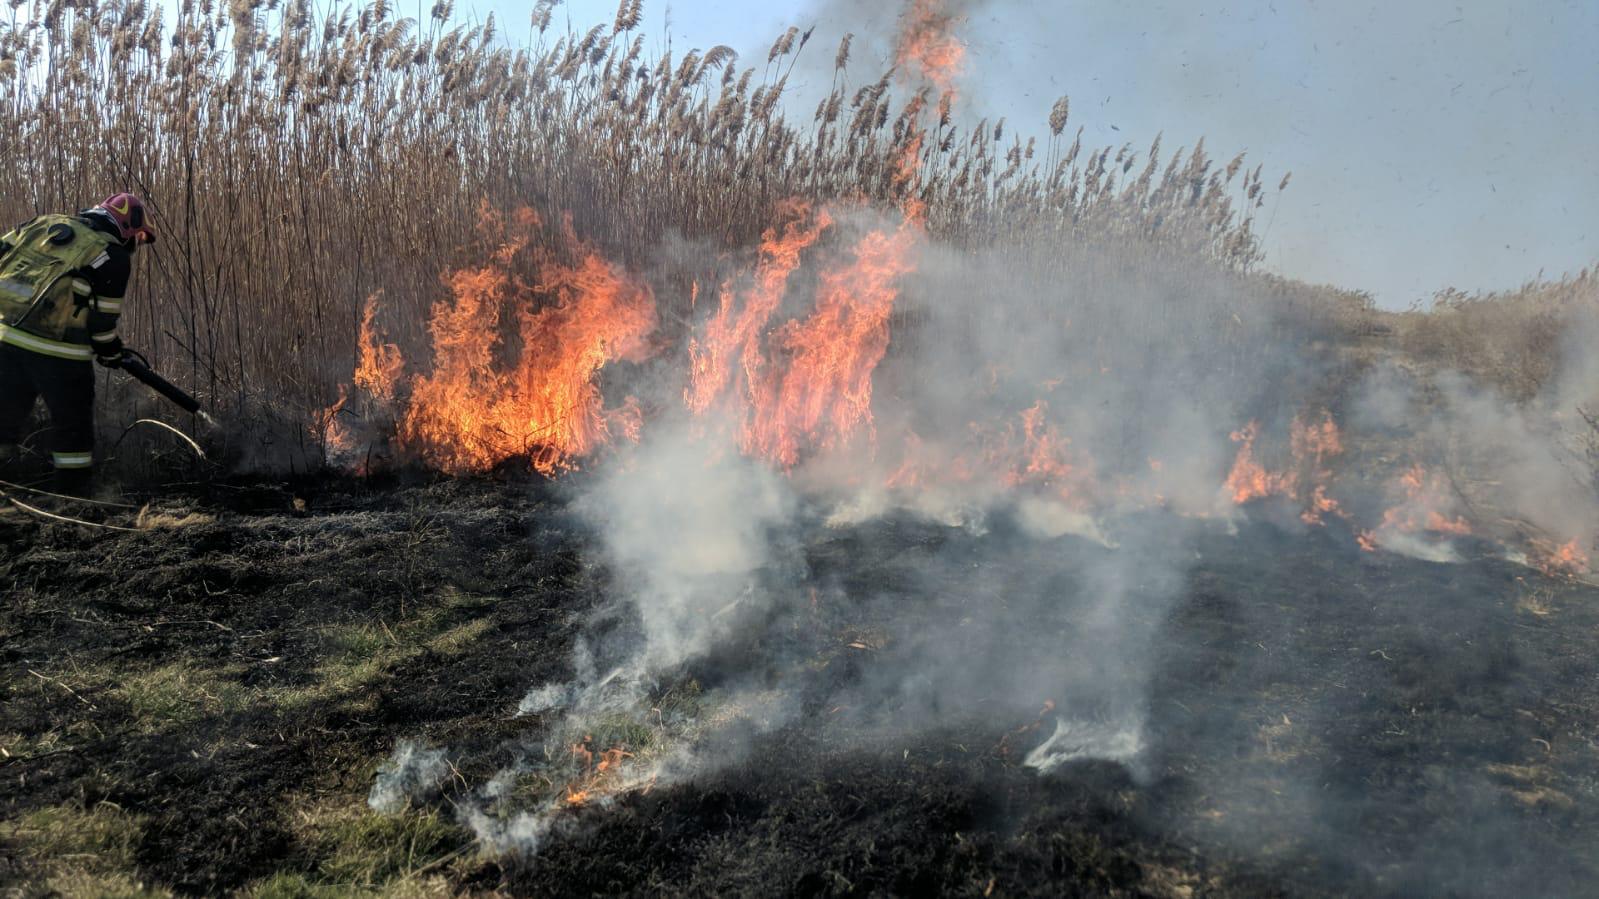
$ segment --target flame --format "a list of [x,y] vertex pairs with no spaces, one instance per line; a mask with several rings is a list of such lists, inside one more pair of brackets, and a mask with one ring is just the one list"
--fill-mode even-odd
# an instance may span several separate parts
[[920,175],[921,163],[921,153],[925,139],[925,131],[919,131],[911,137],[896,161],[893,182],[896,187],[903,189],[913,186]]
[[[312,425],[333,456],[351,460],[375,413],[391,417],[400,449],[447,473],[479,472],[524,455],[541,472],[555,475],[616,438],[639,440],[646,412],[634,397],[609,406],[598,381],[608,364],[645,359],[657,321],[653,292],[574,235],[568,216],[550,238],[536,214],[526,209],[508,218],[484,214],[494,248],[482,264],[454,271],[445,278],[451,296],[435,304],[427,321],[434,365],[425,375],[408,374],[402,351],[377,328],[380,294],[363,303],[353,379]],[[722,282],[715,311],[689,345],[685,405],[697,415],[725,405],[739,423],[742,450],[791,470],[811,451],[832,449],[864,436],[876,452],[873,377],[891,347],[890,321],[924,229],[922,204],[908,200],[899,225],[869,230],[848,252],[820,245],[836,224],[835,212],[794,199],[779,206],[777,222],[764,233],[752,272]],[[1049,404],[1041,398],[1007,422],[1001,413],[950,441],[926,442],[907,425],[890,437],[900,459],[859,476],[893,490],[922,490],[977,483],[1046,491],[1079,508],[1101,500],[1124,509],[1137,502],[1166,504],[1158,486],[1114,473],[1100,480],[1092,460],[1049,420]],[[1343,436],[1329,411],[1295,416],[1289,427],[1290,462],[1263,462],[1260,423],[1252,420],[1230,435],[1238,449],[1222,488],[1235,505],[1278,496],[1299,504],[1303,522],[1322,525],[1329,515],[1348,517],[1333,494],[1331,467],[1345,451]],[[1449,552],[1445,539],[1473,533],[1445,479],[1416,464],[1390,482],[1393,502],[1376,527],[1355,534],[1366,551]],[[1586,573],[1591,563],[1581,541],[1531,540],[1532,562],[1552,574]],[[586,776],[606,776],[629,758],[625,750],[587,750]],[[900,175],[913,178],[925,131],[909,138]],[[816,271],[812,296],[797,297],[798,273],[808,260]],[[574,781],[568,799],[581,803],[595,794],[591,784]],[[994,391],[1007,375],[997,364],[987,372]],[[1401,550],[1397,535],[1431,535]],[[804,307],[794,318],[780,319],[785,304]],[[1159,477],[1167,464],[1149,458],[1148,470]],[[1061,387],[1059,379],[1044,383],[1042,394]],[[522,269],[538,273],[531,283],[516,274]]]
[[1390,528],[1406,532],[1425,531],[1455,536],[1469,535],[1472,531],[1470,524],[1462,517],[1447,517],[1454,501],[1446,481],[1436,473],[1429,473],[1422,465],[1414,465],[1400,476],[1396,482],[1403,490],[1404,502],[1386,511],[1380,528]]
[[327,455],[331,458],[340,458],[353,452],[355,441],[351,430],[341,421],[340,417],[349,402],[349,388],[341,383],[338,389],[338,399],[331,405],[316,414],[311,429],[311,437],[322,441]]
[[[530,210],[521,210],[509,227],[490,216],[507,234],[486,265],[454,272],[447,280],[453,298],[435,304],[429,323],[434,352],[433,371],[415,382],[398,431],[403,446],[430,465],[454,474],[485,471],[512,458],[529,455],[534,468],[547,475],[576,466],[574,461],[609,441],[616,431],[636,433],[638,411],[632,402],[619,411],[605,409],[595,377],[607,364],[618,359],[641,360],[656,322],[653,294],[574,237],[569,218],[562,227],[563,241],[580,260],[568,265],[540,250],[539,283],[529,285],[512,275],[511,262],[531,245],[540,221]],[[502,337],[508,316],[514,322],[518,339],[513,351]]]
[[1342,454],[1344,450],[1341,434],[1330,413],[1323,410],[1321,423],[1307,423],[1301,415],[1292,421],[1290,442],[1299,475],[1313,485],[1306,508],[1301,514],[1301,520],[1308,525],[1322,525],[1326,514],[1342,514],[1340,504],[1328,494],[1327,481],[1332,477],[1326,466],[1330,460]]
[[1091,464],[1084,460],[1072,461],[1071,440],[1062,436],[1052,423],[1047,421],[1048,406],[1042,399],[1021,414],[1023,444],[1020,452],[1021,462],[1001,479],[1011,487],[1029,484],[1042,486],[1053,491],[1064,501],[1081,500],[1092,485]]
[[873,373],[886,354],[890,340],[890,317],[898,297],[898,279],[913,270],[912,253],[921,229],[909,216],[896,231],[872,230],[854,247],[854,262],[820,273],[813,311],[804,320],[791,320],[772,333],[773,354],[780,362],[748,371],[751,403],[742,432],[743,450],[792,469],[805,447],[834,448],[864,429],[875,440],[871,406]]
[[[1398,499],[1385,513],[1377,527],[1358,536],[1361,548],[1371,553],[1382,547],[1404,550],[1398,539],[1404,535],[1425,535],[1444,539],[1472,534],[1472,527],[1466,519],[1453,513],[1457,502],[1446,479],[1418,464],[1410,467],[1391,481],[1387,491]],[[1435,540],[1430,546],[1443,546]]]
[[1341,434],[1330,413],[1323,411],[1323,421],[1318,424],[1307,424],[1302,417],[1296,416],[1291,425],[1291,446],[1296,460],[1311,462],[1318,471],[1327,459],[1340,455],[1343,451]]
[[1324,516],[1328,514],[1337,514],[1340,510],[1340,505],[1327,494],[1327,489],[1325,485],[1317,484],[1309,500],[1309,505],[1301,514],[1300,518],[1307,525],[1324,525]]
[[1060,437],[1054,428],[1044,420],[1048,406],[1041,400],[1022,414],[1028,457],[1024,475],[1047,478],[1061,478],[1069,476],[1072,470],[1070,465],[1061,461],[1070,441]]
[[1450,517],[1455,502],[1443,477],[1419,465],[1414,465],[1392,481],[1390,492],[1400,495],[1400,500],[1386,511],[1381,522],[1374,531],[1362,535],[1362,546],[1375,550],[1384,534],[1408,534],[1429,533],[1447,536],[1464,536],[1473,532],[1469,523],[1461,516]]
[[380,292],[368,297],[364,304],[358,339],[358,357],[353,376],[353,387],[361,393],[357,402],[350,385],[340,384],[338,400],[315,416],[311,435],[322,440],[327,457],[336,463],[353,468],[360,474],[366,474],[366,461],[351,462],[360,455],[356,429],[345,422],[346,413],[355,413],[364,425],[372,415],[386,413],[393,402],[404,365],[398,346],[385,343],[378,337],[375,322]]
[[802,253],[814,245],[833,220],[825,210],[815,215],[809,204],[796,200],[782,204],[778,214],[784,221],[764,233],[753,281],[738,297],[730,281],[722,286],[719,306],[701,338],[690,341],[690,384],[684,393],[687,406],[698,415],[706,412],[734,379],[733,360],[738,358],[747,384],[759,383],[765,363],[760,340],[782,301],[790,278],[799,266]]
[[899,467],[886,478],[884,486],[891,490],[909,490],[921,487],[926,479],[924,468],[924,443],[914,431],[908,431],[904,437],[902,451],[902,461]]
[[1236,505],[1275,496],[1305,503],[1300,518],[1308,525],[1322,525],[1327,514],[1343,514],[1339,503],[1330,495],[1328,483],[1332,476],[1328,467],[1329,461],[1343,453],[1342,435],[1330,413],[1324,410],[1320,421],[1307,421],[1304,416],[1296,416],[1290,424],[1290,447],[1293,458],[1293,467],[1281,472],[1270,471],[1255,457],[1255,447],[1259,434],[1259,424],[1255,420],[1231,434],[1232,441],[1240,445],[1224,487]]
[[387,405],[395,399],[396,390],[403,373],[404,363],[399,347],[389,343],[383,343],[377,334],[375,324],[379,293],[368,297],[364,305],[358,341],[360,355],[354,374],[354,383],[379,403]]
[[1563,544],[1557,544],[1552,540],[1536,539],[1531,541],[1532,557],[1536,566],[1546,575],[1574,577],[1591,571],[1589,554],[1582,547],[1580,538],[1574,538]]
[[1224,484],[1234,503],[1238,505],[1275,495],[1294,496],[1295,484],[1291,473],[1273,474],[1254,458],[1254,448],[1259,432],[1259,422],[1252,421],[1229,436],[1232,441],[1240,445],[1232,468]]
[[889,345],[889,320],[898,296],[898,280],[913,269],[912,250],[920,234],[920,219],[907,215],[895,232],[879,229],[867,233],[853,249],[853,261],[821,271],[810,313],[771,329],[770,324],[788,294],[789,284],[804,255],[835,222],[831,212],[793,201],[781,209],[786,222],[765,232],[752,282],[741,292],[724,283],[718,310],[690,346],[690,378],[684,401],[691,411],[702,415],[725,396],[742,415],[740,442],[744,451],[792,469],[806,448],[833,448],[863,430],[875,437],[871,407],[872,378]]
[[[949,0],[911,0],[901,16],[895,54],[895,67],[909,78],[918,78],[930,83],[940,96],[938,110],[940,128],[949,121],[955,98],[955,83],[961,72],[967,48],[952,32],[965,20],[944,8]],[[905,143],[894,161],[892,183],[897,190],[909,192],[918,182],[922,165],[922,155],[928,133],[921,123],[928,97],[924,92],[915,95],[907,103],[903,119],[912,125]],[[925,212],[923,206],[914,200],[907,200],[903,207],[908,219],[920,220]]]
[[941,94],[952,95],[965,58],[966,47],[952,32],[965,20],[947,9],[945,0],[912,0],[901,17],[896,49],[896,65],[901,71],[918,74],[932,84]]
[[[570,808],[585,805],[597,799],[634,789],[641,785],[624,777],[623,765],[635,755],[619,745],[596,754],[591,747],[593,737],[585,737],[583,742],[572,744],[570,753],[580,772],[563,788],[562,802]],[[653,777],[642,782],[645,787],[653,783]]]
[[1004,758],[1009,758],[1013,752],[1013,743],[1020,738],[1028,737],[1042,729],[1046,717],[1056,709],[1056,704],[1053,699],[1047,699],[1043,703],[1034,721],[1020,726],[1004,734],[996,747],[997,754]]

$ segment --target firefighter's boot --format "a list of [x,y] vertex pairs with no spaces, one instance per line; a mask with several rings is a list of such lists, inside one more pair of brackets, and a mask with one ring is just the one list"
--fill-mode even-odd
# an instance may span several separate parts
[[63,496],[91,499],[94,487],[94,471],[90,468],[61,468],[54,471],[53,492]]

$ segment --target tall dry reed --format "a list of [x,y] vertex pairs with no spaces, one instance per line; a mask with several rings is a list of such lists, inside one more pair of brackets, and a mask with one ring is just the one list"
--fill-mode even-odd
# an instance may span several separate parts
[[[124,186],[146,194],[163,241],[142,257],[126,330],[163,367],[223,411],[245,419],[268,413],[306,422],[350,372],[362,301],[382,290],[389,334],[415,346],[444,270],[481,254],[474,231],[483,203],[570,211],[577,231],[623,264],[643,266],[669,234],[735,251],[752,245],[788,197],[924,203],[929,230],[955,246],[987,244],[1047,260],[1062,244],[1116,247],[1132,258],[1172,254],[1242,271],[1260,259],[1252,214],[1265,200],[1261,170],[1214,162],[1202,144],[1164,156],[1160,146],[1087,148],[1064,99],[1053,109],[1043,145],[988,122],[964,130],[929,92],[915,92],[886,75],[857,83],[849,69],[849,40],[837,50],[834,87],[809,120],[790,119],[787,82],[810,35],[791,30],[749,65],[726,46],[685,54],[647,52],[640,0],[623,0],[614,22],[564,36],[551,31],[553,0],[536,2],[528,31],[502,40],[497,22],[459,24],[449,0],[436,2],[425,20],[402,18],[387,0],[315,13],[307,0],[183,0],[174,19],[146,0],[11,0],[8,20],[0,20],[0,159],[0,216],[14,221],[39,211],[77,208]],[[919,176],[904,178],[905,158],[918,153]],[[685,308],[662,310],[665,321],[688,321]]]

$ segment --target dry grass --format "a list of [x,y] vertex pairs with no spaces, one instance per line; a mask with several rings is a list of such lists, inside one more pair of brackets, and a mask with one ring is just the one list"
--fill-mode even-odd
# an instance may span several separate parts
[[741,61],[731,49],[657,54],[638,30],[643,4],[624,0],[613,22],[568,35],[550,30],[554,0],[535,2],[530,30],[508,43],[494,21],[464,25],[442,1],[418,22],[382,0],[364,6],[186,0],[170,20],[145,0],[18,0],[0,24],[0,154],[0,220],[82,205],[124,186],[146,194],[163,241],[141,256],[126,334],[166,372],[228,418],[236,450],[282,462],[320,460],[311,425],[351,377],[364,299],[381,294],[380,329],[416,364],[427,358],[425,326],[447,270],[483,258],[482,208],[536,207],[552,229],[569,210],[576,233],[653,283],[668,344],[694,323],[690,286],[718,281],[689,262],[660,265],[662,244],[678,239],[736,257],[749,251],[789,198],[867,203],[890,209],[919,200],[932,235],[960,247],[1001,246],[1020,263],[1070,274],[1073,283],[1119,285],[1196,260],[1236,282],[1236,313],[1317,338],[1391,332],[1402,351],[1488,378],[1525,398],[1549,377],[1560,332],[1572,308],[1595,300],[1595,274],[1483,298],[1445,293],[1435,310],[1394,317],[1377,314],[1366,296],[1259,275],[1255,213],[1288,182],[1244,165],[1243,156],[1214,161],[1201,142],[1187,149],[1084,146],[1063,97],[1030,139],[1002,122],[957,125],[938,96],[890,75],[852,71],[848,39],[836,52],[831,90],[808,118],[791,119],[788,81],[809,38],[790,29],[761,58]]
[[408,810],[398,815],[378,815],[361,803],[304,800],[293,802],[285,815],[308,859],[307,871],[286,871],[251,886],[244,894],[258,899],[373,896],[434,897],[457,895],[439,874],[457,859],[472,860],[470,836],[435,810]]
[[38,809],[12,820],[0,821],[0,840],[13,848],[25,873],[25,882],[14,892],[7,890],[3,895],[23,897],[93,897],[97,899],[171,896],[167,890],[145,886],[136,876],[134,855],[146,820],[107,801],[86,809],[68,804]]
[[1533,282],[1515,291],[1485,294],[1468,294],[1457,291],[1443,291],[1429,310],[1414,309],[1395,318],[1395,335],[1400,347],[1410,357],[1454,369],[1496,386],[1518,401],[1533,397],[1553,378],[1563,354],[1563,342],[1578,315],[1599,309],[1599,268],[1553,282]]
[[[765,57],[745,66],[729,48],[653,56],[637,28],[642,4],[624,1],[615,22],[575,35],[549,32],[553,2],[536,3],[527,49],[510,49],[493,22],[459,25],[441,2],[424,22],[401,18],[389,2],[315,10],[305,2],[185,2],[170,21],[143,0],[30,0],[0,24],[0,155],[0,218],[78,207],[124,185],[145,193],[164,240],[142,258],[126,331],[168,373],[238,420],[289,419],[299,434],[351,371],[362,300],[382,290],[386,332],[403,347],[417,347],[443,271],[475,256],[481,203],[571,212],[577,232],[623,263],[643,269],[667,234],[730,251],[751,247],[786,198],[863,200],[887,206],[922,200],[932,233],[960,245],[1002,243],[1046,259],[1065,243],[1137,246],[1137,254],[1203,258],[1242,271],[1259,258],[1252,216],[1269,192],[1260,169],[1214,162],[1201,143],[1187,151],[1086,146],[1070,133],[1065,101],[1050,115],[1048,140],[1025,139],[986,121],[967,131],[933,112],[938,99],[883,76],[860,82],[848,68],[848,47],[840,47],[832,91],[807,122],[786,118],[787,81],[809,36],[786,33]],[[688,280],[661,286],[664,321],[688,321]],[[905,178],[902,159],[919,146],[920,176]]]

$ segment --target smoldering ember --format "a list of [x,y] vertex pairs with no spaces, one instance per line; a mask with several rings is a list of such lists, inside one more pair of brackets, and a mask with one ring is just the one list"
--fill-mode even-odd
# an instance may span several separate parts
[[1537,277],[1512,292],[1449,292],[1400,312],[1355,289],[1314,285],[1266,264],[1289,172],[1184,135],[1120,144],[1092,83],[1068,84],[1042,121],[1006,121],[975,32],[1016,4],[936,0],[806,7],[770,47],[691,49],[665,11],[624,0],[613,18],[543,0],[504,16],[292,1],[18,0],[0,27],[0,205],[17,227],[0,241],[0,896],[400,896],[641,895],[1570,896],[1599,894],[1599,583],[1589,559],[1599,532],[1599,273]]

